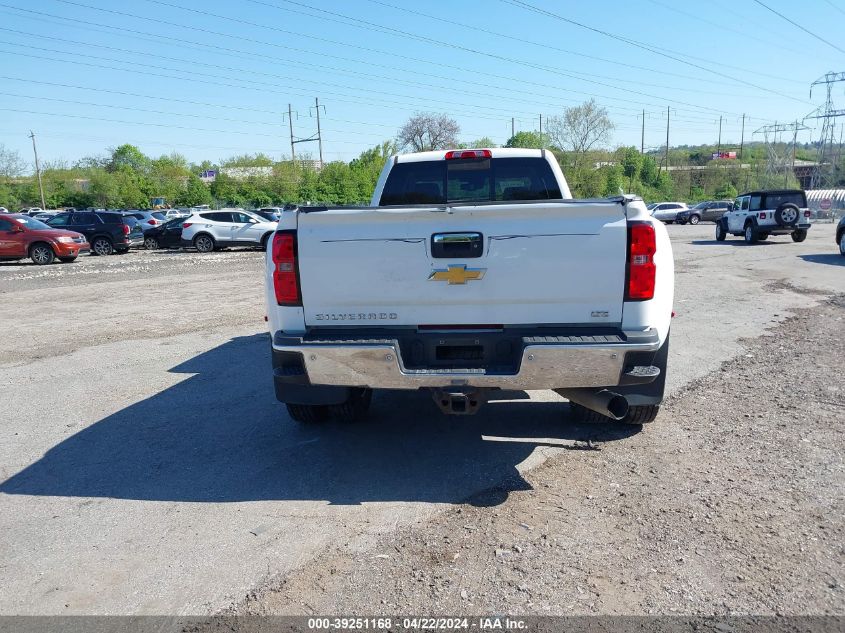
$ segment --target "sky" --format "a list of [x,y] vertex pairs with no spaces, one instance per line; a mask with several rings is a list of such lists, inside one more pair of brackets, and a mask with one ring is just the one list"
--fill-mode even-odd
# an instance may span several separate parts
[[[41,161],[72,161],[130,142],[152,157],[178,151],[194,163],[261,151],[278,160],[290,158],[289,103],[295,138],[306,138],[316,134],[315,98],[319,98],[324,160],[348,160],[395,135],[402,123],[417,112],[447,113],[459,122],[464,143],[486,136],[502,145],[514,130],[537,130],[541,121],[592,98],[606,108],[615,126],[609,146],[640,145],[644,117],[646,149],[665,144],[667,107],[670,121],[670,145],[717,143],[721,115],[723,147],[739,145],[745,113],[745,140],[763,140],[758,128],[776,122],[800,120],[824,102],[825,86],[810,86],[827,72],[845,70],[845,0],[702,0],[696,3],[677,0],[557,0],[206,0],[199,2],[184,0],[0,0],[0,144],[32,160],[31,130],[35,132]],[[811,141],[818,132],[818,123],[809,120],[798,141]],[[317,142],[297,143],[296,152],[317,157]],[[845,108],[845,82],[834,85],[834,98]]]

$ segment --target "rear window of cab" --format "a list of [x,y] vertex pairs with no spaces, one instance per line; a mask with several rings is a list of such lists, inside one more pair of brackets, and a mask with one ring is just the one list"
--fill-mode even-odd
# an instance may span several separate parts
[[469,202],[561,199],[561,193],[555,176],[548,162],[542,157],[496,158],[443,160],[397,163],[391,168],[380,201],[380,206],[422,204],[443,204],[449,202]]

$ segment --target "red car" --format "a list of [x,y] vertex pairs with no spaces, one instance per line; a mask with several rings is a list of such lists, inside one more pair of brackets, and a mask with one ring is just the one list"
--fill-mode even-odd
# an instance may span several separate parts
[[40,265],[52,263],[56,258],[65,263],[73,262],[79,254],[90,253],[90,247],[85,237],[77,232],[53,228],[40,221],[22,214],[3,214],[0,218],[0,261],[10,261],[31,258],[34,263]]

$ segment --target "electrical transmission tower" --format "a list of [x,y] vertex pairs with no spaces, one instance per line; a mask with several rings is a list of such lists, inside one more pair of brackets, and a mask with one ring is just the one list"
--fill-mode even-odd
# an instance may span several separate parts
[[[767,154],[766,171],[761,185],[765,187],[777,186],[782,176],[784,187],[788,185],[789,172],[793,171],[795,159],[795,150],[798,132],[811,129],[806,126],[797,122],[785,124],[777,123],[759,128],[753,134],[763,134]],[[792,132],[791,143],[781,141],[781,135],[785,132]]]
[[[319,145],[319,169],[322,169],[323,163],[322,141],[320,121],[320,108],[325,112],[325,106],[320,104],[318,98],[315,98],[315,106],[309,107],[309,113],[316,110],[317,130],[316,134],[306,138],[299,138],[294,136],[293,127],[293,117],[295,114],[298,120],[298,112],[292,110],[290,103],[286,114],[290,129],[291,160],[295,162],[295,145],[299,143],[304,143],[317,141]],[[285,113],[283,113],[283,121],[285,117]]]
[[824,104],[806,116],[803,120],[814,119],[822,121],[817,153],[817,163],[813,171],[810,189],[821,189],[828,188],[832,183],[835,168],[833,164],[834,155],[836,118],[845,116],[845,110],[835,108],[832,96],[834,83],[845,81],[845,72],[835,72],[831,71],[811,84],[810,97],[814,86],[821,85],[826,85],[826,99]]

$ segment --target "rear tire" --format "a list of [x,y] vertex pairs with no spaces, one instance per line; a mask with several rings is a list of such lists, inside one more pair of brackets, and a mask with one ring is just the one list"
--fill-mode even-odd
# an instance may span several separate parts
[[341,404],[329,406],[329,414],[333,417],[343,422],[355,422],[364,418],[370,407],[372,398],[372,390],[367,388],[353,389],[351,394],[348,400]]
[[260,247],[262,251],[266,251],[270,243],[270,240],[272,236],[272,233],[268,233],[262,237]]
[[764,241],[769,237],[769,233],[761,233],[757,235],[759,241]]
[[305,424],[311,424],[323,422],[328,419],[328,408],[324,405],[309,405],[285,404],[289,415],[294,421]]
[[844,258],[845,256],[845,232],[843,232],[839,239],[839,245],[840,253]]
[[104,237],[99,237],[94,239],[91,245],[91,254],[101,256],[106,256],[114,253],[114,248],[110,240]]
[[631,406],[626,416],[620,420],[616,420],[589,409],[577,403],[570,402],[570,409],[572,416],[577,422],[596,423],[614,423],[635,425],[639,425],[653,422],[659,413],[660,405],[651,405]]
[[211,252],[215,249],[216,245],[213,238],[210,236],[205,234],[201,234],[194,239],[194,246],[198,252],[205,253]]
[[807,235],[807,229],[800,229],[792,232],[791,235],[793,242],[802,242],[806,239]]
[[715,237],[716,241],[725,241],[727,233],[722,222],[720,220],[716,225]]
[[29,252],[29,256],[36,265],[50,265],[55,259],[55,255],[49,244],[43,243],[36,243],[31,246]]
[[149,237],[144,239],[144,245],[147,250],[155,250],[160,248],[159,244],[157,239],[153,237]]
[[691,215],[689,218],[689,224],[693,225],[697,225],[700,221],[700,217],[697,215]]

